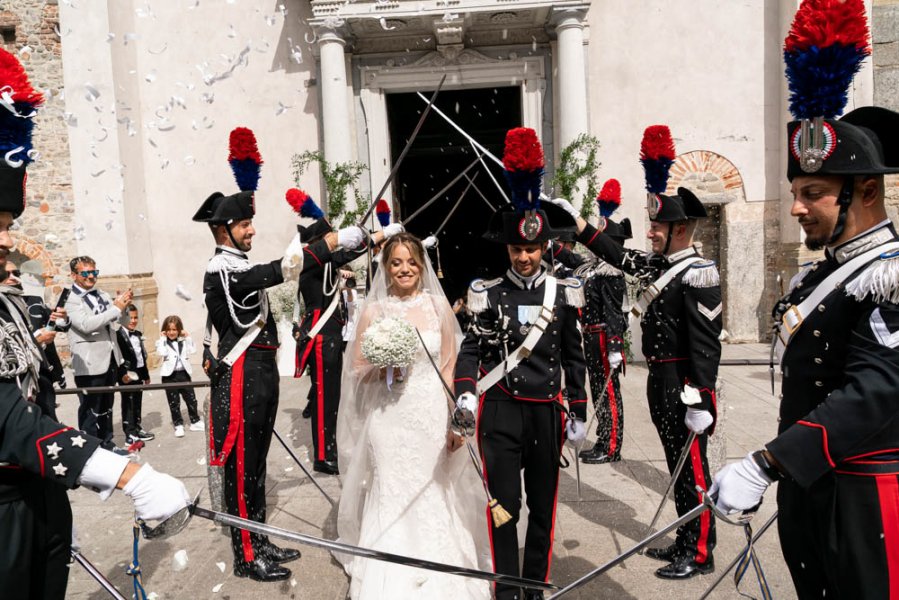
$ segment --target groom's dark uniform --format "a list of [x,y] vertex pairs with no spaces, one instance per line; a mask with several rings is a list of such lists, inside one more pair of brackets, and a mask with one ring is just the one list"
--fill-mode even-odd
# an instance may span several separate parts
[[[529,511],[522,577],[542,581],[549,581],[560,460],[568,411],[583,422],[586,412],[585,363],[577,321],[577,308],[583,305],[583,290],[578,279],[559,280],[549,323],[529,355],[479,397],[478,437],[485,475],[491,493],[512,516],[512,521],[499,527],[490,524],[490,538],[495,572],[512,575],[519,575],[519,546],[516,529],[521,507],[521,478],[523,469],[525,494]],[[468,306],[475,316],[461,346],[455,370],[455,392],[478,394],[477,381],[520,347],[533,326],[543,304],[548,275],[544,268],[535,278],[523,278],[511,269],[503,277],[487,281],[478,279],[471,283]],[[550,232],[547,225],[541,239],[516,241],[495,230],[484,237],[507,243],[532,243],[544,241]],[[496,584],[497,600],[521,598],[519,588]],[[518,232],[519,214],[498,212],[491,229],[501,227],[504,220],[514,220],[511,229]],[[536,213],[546,222],[546,214],[541,210]],[[563,403],[563,396],[568,398],[568,410]]]

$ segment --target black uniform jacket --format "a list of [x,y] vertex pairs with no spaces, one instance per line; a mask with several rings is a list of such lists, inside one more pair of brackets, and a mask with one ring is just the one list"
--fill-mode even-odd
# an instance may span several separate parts
[[[232,271],[227,273],[229,290],[233,301],[235,301],[234,314],[241,323],[250,324],[259,311],[259,307],[243,308],[237,305],[253,306],[258,303],[265,289],[284,282],[280,258],[267,263],[254,264],[244,271]],[[218,337],[218,358],[224,357],[247,330],[239,327],[234,323],[229,310],[224,288],[219,271],[211,272],[207,271],[204,278],[205,303]],[[276,324],[270,310],[262,330],[253,342],[254,346],[277,348],[279,344]],[[235,249],[218,246],[215,252],[215,256],[227,252],[242,258],[246,258],[246,254]]]
[[[714,392],[721,352],[722,305],[719,275],[713,261],[701,261],[679,273],[649,305],[641,317],[643,353],[650,365],[667,362],[682,362],[681,369],[686,374],[684,384],[689,384],[699,389],[702,401],[694,407],[716,413]],[[696,249],[690,248],[666,257],[633,249],[623,248],[588,224],[577,239],[605,261],[638,278],[642,288],[647,287],[669,268],[681,261],[697,255]]]
[[561,247],[554,246],[554,258],[573,272],[574,276],[582,280],[584,284],[585,304],[581,312],[581,321],[586,330],[592,332],[593,327],[602,326],[607,334],[607,347],[609,352],[622,352],[624,335],[628,327],[628,318],[622,307],[627,290],[623,272],[600,259],[587,260],[583,256]]
[[[779,436],[766,446],[788,474],[803,487],[808,487],[830,471],[852,470],[858,465],[893,467],[899,459],[899,297],[899,254],[891,252],[874,259],[819,303],[800,325],[784,352],[781,368],[783,373]],[[807,266],[792,280],[790,290],[775,311],[781,313],[804,299],[831,273],[854,256],[896,239],[896,232],[887,221],[876,228],[836,248],[827,250],[825,258]]]
[[[323,239],[304,247],[304,261],[298,289],[298,301],[302,299],[305,311],[299,328],[304,339],[312,327],[316,325],[320,316],[328,307],[336,294],[339,294],[339,278],[338,268],[354,260],[365,253],[365,245],[359,250],[350,251],[342,249],[331,252]],[[321,330],[319,334],[328,337],[341,337],[347,314],[345,304],[341,296],[338,300],[338,306]],[[325,274],[325,266],[331,263],[330,280],[327,286],[323,286]]]
[[[118,380],[121,384],[122,377],[130,370],[136,373],[141,381],[146,381],[150,379],[147,363],[147,353],[143,341],[143,335],[139,330],[130,331],[123,327],[118,330],[117,340],[124,360],[123,365],[120,365],[118,373]],[[143,366],[137,368],[138,361],[131,342],[130,336],[135,336],[141,340],[140,346]]]
[[[577,304],[569,299],[580,294],[580,283],[575,280],[559,280],[555,302],[553,319],[527,359],[522,360],[519,365],[485,393],[486,399],[511,399],[527,402],[549,402],[561,400],[563,376],[570,410],[582,421],[586,416],[585,364],[580,333],[577,326]],[[501,362],[507,351],[512,352],[522,344],[527,334],[521,319],[529,320],[528,313],[533,314],[542,304],[545,291],[545,269],[535,280],[531,289],[526,289],[521,279],[510,270],[503,277],[488,281],[478,279],[471,283],[468,305],[474,314],[472,325],[464,338],[457,360],[455,372],[455,394],[470,392],[477,395],[477,380]],[[487,297],[472,298],[478,294],[483,294]],[[536,307],[528,312],[527,306]]]

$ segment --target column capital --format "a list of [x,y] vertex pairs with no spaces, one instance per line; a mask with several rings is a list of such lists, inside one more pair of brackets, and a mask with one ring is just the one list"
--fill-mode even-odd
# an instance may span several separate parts
[[583,29],[586,25],[585,20],[589,5],[584,3],[584,5],[560,8],[553,8],[549,20],[549,24],[557,31],[573,27]]

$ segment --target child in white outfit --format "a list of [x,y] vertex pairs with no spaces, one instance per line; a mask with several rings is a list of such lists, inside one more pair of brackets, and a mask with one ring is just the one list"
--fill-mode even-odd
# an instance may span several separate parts
[[[165,318],[162,325],[161,337],[156,343],[156,352],[163,360],[161,371],[161,379],[163,383],[178,382],[190,382],[192,368],[190,362],[190,355],[196,352],[194,344],[188,333],[184,331],[182,320],[176,314]],[[183,396],[189,414],[191,431],[204,431],[204,425],[198,413],[196,397],[191,387],[165,389],[176,437],[184,437],[184,426],[180,406],[179,396]]]

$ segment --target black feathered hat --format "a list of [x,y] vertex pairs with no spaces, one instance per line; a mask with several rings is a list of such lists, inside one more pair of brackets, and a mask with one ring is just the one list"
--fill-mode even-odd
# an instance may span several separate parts
[[671,196],[663,194],[650,194],[648,210],[650,220],[655,222],[666,223],[685,221],[691,219],[701,219],[707,217],[707,213],[701,201],[688,188],[681,187],[677,188],[677,195]]
[[254,192],[246,191],[227,196],[219,192],[215,192],[207,198],[193,217],[193,221],[215,224],[225,224],[246,219],[252,219],[255,215]]
[[193,217],[194,221],[215,224],[226,224],[246,219],[252,219],[255,215],[254,195],[259,183],[262,160],[259,153],[255,136],[251,130],[238,126],[229,133],[229,155],[228,160],[240,192],[227,196],[220,192],[215,192],[206,199]]
[[613,240],[622,245],[627,240],[633,238],[631,223],[628,218],[624,218],[619,222],[615,222],[609,219],[606,219],[603,233],[612,238]]

